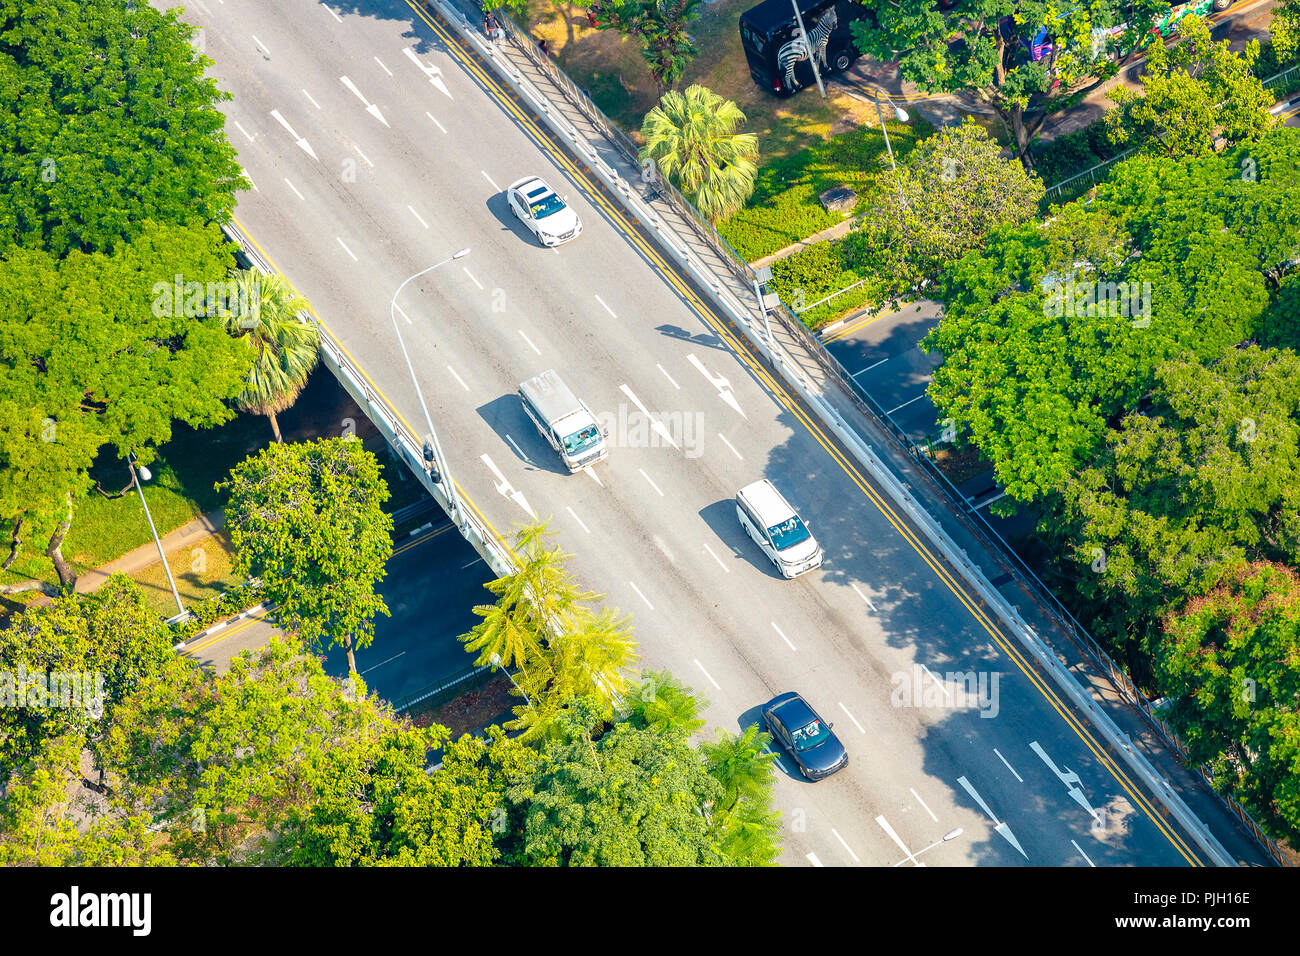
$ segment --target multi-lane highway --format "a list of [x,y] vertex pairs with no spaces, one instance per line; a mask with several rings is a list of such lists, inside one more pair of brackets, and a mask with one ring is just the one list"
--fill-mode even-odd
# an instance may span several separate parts
[[[753,723],[759,705],[784,690],[799,690],[834,724],[852,756],[845,772],[809,785],[783,760],[775,800],[786,821],[784,863],[806,865],[893,864],[961,826],[962,836],[927,850],[928,864],[1179,865],[1204,862],[1040,676],[971,612],[959,583],[871,499],[869,487],[828,440],[590,181],[435,21],[401,0],[322,5],[308,0],[186,0],[221,87],[232,92],[227,130],[255,187],[241,197],[236,216],[269,259],[293,281],[389,400],[422,434],[420,407],[390,325],[389,301],[403,280],[465,246],[473,251],[408,285],[399,300],[399,320],[452,472],[478,511],[505,536],[516,522],[547,516],[581,581],[635,618],[643,666],[670,669],[708,699],[709,734]],[[524,415],[514,392],[521,380],[554,367],[595,413],[614,423],[612,457],[589,473],[568,475]],[[828,553],[823,569],[784,582],[740,530],[732,501],[736,489],[762,475],[771,478],[799,508]],[[502,189],[532,173],[548,179],[583,216],[584,235],[558,250],[539,247],[509,213]]]

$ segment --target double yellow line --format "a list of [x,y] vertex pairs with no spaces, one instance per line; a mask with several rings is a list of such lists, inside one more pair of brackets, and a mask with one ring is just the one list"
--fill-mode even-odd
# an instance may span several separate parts
[[[851,462],[773,376],[758,361],[746,343],[733,334],[734,326],[720,319],[668,262],[645,240],[621,210],[569,158],[461,44],[459,40],[412,0],[405,0],[418,17],[444,41],[449,52],[532,137],[537,144],[586,191],[588,198],[603,210],[613,225],[657,268],[662,276],[705,320],[786,410],[793,414],[854,483],[944,583],[1074,732],[1190,865],[1200,866],[1201,860],[1085,726],[1072,713],[978,604],[873,488]],[[338,339],[322,322],[333,340],[411,433],[416,433]],[[511,549],[458,483],[463,500],[504,549]],[[274,264],[245,228],[244,232],[274,269]]]

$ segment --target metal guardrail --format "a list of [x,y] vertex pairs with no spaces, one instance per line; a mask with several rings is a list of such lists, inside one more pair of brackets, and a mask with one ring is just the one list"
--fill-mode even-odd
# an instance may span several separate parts
[[405,711],[418,704],[425,703],[429,706],[436,706],[453,698],[468,689],[467,684],[479,685],[474,682],[495,669],[490,665],[474,666],[466,668],[447,678],[430,684],[419,690],[402,698],[401,702],[395,705],[394,710],[399,713]]
[[[769,311],[789,334],[799,340],[833,382],[837,383],[856,407],[894,439],[948,500],[950,508],[970,533],[1006,562],[1086,656],[1110,677],[1118,692],[1148,720],[1150,726],[1177,754],[1186,755],[1188,749],[1152,709],[1150,702],[1016,552],[955,487],[927,454],[847,372],[814,334],[798,320],[796,313],[778,297],[779,306]],[[496,14],[513,43],[553,80],[572,102],[634,165],[640,166],[640,155],[635,146],[571,79],[538,49],[531,36],[504,13]],[[760,281],[752,269],[670,182],[659,180],[653,186],[696,228],[699,235],[746,286]],[[1232,812],[1270,856],[1281,865],[1290,865],[1277,846],[1233,798],[1214,791],[1214,795]],[[1204,767],[1195,768],[1205,781],[1212,783],[1212,777]]]

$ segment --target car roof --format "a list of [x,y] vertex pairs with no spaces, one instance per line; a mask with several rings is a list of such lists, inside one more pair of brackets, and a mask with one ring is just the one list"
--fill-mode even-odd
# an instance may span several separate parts
[[[740,21],[748,25],[753,29],[765,35],[769,34],[778,27],[794,26],[795,18],[790,0],[765,0],[741,14]],[[818,7],[832,5],[823,0],[799,0],[800,14],[808,14]]]
[[738,492],[738,496],[744,499],[756,513],[760,519],[770,526],[785,521],[796,514],[794,510],[768,479],[764,478],[745,486]]
[[791,730],[799,729],[814,720],[820,720],[819,716],[812,709],[798,694],[789,694],[773,706],[771,710],[780,720],[782,724]]
[[581,403],[553,369],[549,369],[520,384],[520,392],[528,398],[539,413],[546,419],[548,424],[554,425],[575,412],[582,409]]

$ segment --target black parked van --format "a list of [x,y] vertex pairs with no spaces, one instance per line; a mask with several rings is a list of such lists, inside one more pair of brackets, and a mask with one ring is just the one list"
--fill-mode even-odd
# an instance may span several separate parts
[[846,70],[860,54],[853,43],[850,25],[854,20],[872,17],[865,5],[847,0],[796,0],[808,34],[808,44],[800,36],[792,0],[765,0],[740,16],[739,25],[742,42],[753,80],[762,88],[777,95],[786,96],[815,83],[809,59],[809,46],[817,57],[818,68],[824,75]]

